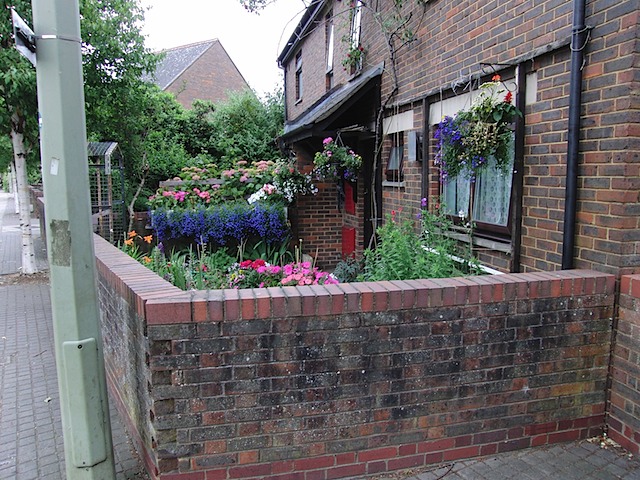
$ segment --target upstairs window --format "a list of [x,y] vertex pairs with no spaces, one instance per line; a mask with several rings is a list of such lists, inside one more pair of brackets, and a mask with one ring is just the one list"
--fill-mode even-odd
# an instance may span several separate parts
[[350,31],[351,41],[351,47],[356,48],[360,45],[361,29],[362,1],[358,0],[353,3],[353,8],[351,20],[351,27]]
[[295,84],[296,102],[302,99],[303,90],[302,75],[302,52],[300,51],[296,54],[295,61]]
[[330,11],[325,18],[326,58],[326,90],[329,91],[333,86],[333,74],[334,52],[334,35],[333,12]]
[[[363,2],[361,0],[352,1],[353,8],[351,14],[350,37],[350,49],[355,50],[360,48],[361,44],[361,26]],[[362,57],[359,57],[357,65],[351,65],[351,74],[353,74],[362,68]]]

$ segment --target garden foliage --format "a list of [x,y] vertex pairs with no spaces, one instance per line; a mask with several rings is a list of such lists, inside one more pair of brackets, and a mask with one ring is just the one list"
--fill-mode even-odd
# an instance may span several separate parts
[[245,161],[240,161],[230,168],[219,168],[216,164],[208,163],[183,168],[179,175],[173,179],[182,182],[178,185],[160,188],[148,199],[152,209],[163,207],[168,208],[219,204],[233,200],[245,199],[250,203],[261,201],[273,204],[287,205],[293,202],[297,195],[315,194],[317,190],[313,184],[310,175],[305,175],[298,171],[293,161],[280,159],[275,161],[260,161],[250,164]]
[[[431,214],[424,207],[420,215],[421,230],[417,233],[413,221],[401,218],[401,212],[394,212],[386,217],[386,222],[377,231],[378,241],[375,249],[369,249],[364,252],[362,272],[357,278],[362,281],[405,280],[410,279],[445,278],[479,273],[477,260],[473,256],[471,250],[460,250],[456,241],[445,233],[451,230],[451,221],[443,214],[441,209]],[[421,204],[426,207],[426,198]]]
[[[201,245],[194,249],[167,253],[161,242],[148,253],[144,253],[140,247],[152,242],[151,236],[142,237],[132,230],[121,248],[132,257],[174,285],[184,290],[196,289],[255,288],[282,286],[325,285],[338,283],[335,277],[326,272],[320,270],[309,262],[303,262],[299,259],[285,263],[270,263],[263,258],[251,256],[255,251],[240,248],[238,261],[228,253],[228,249],[220,248],[209,250]],[[279,259],[285,259],[284,255]]]

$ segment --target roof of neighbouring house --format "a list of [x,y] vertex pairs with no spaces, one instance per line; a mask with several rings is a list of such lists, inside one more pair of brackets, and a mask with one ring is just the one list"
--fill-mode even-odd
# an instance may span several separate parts
[[[161,51],[162,59],[158,62],[155,73],[151,76],[147,76],[146,80],[152,81],[164,91],[172,91],[177,95],[182,92],[179,101],[185,105],[190,105],[193,100],[198,99],[216,101],[225,100],[227,91],[241,91],[250,87],[218,39],[214,39],[177,47]],[[183,87],[188,84],[187,92]]]
[[174,81],[190,66],[219,40],[216,39],[196,43],[172,48],[159,52],[165,55],[162,60],[158,63],[155,74],[155,82],[160,88],[164,90]]

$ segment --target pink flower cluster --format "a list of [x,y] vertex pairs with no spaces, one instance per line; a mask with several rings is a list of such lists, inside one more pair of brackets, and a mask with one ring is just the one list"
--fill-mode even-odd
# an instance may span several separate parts
[[282,270],[285,275],[281,281],[281,285],[297,285],[301,286],[306,285],[314,285],[335,284],[339,282],[327,272],[319,271],[316,266],[312,268],[310,262],[303,262],[299,263],[291,263],[284,266]]
[[[205,203],[210,203],[211,198],[211,194],[207,191],[201,191],[201,190],[197,188],[193,188],[193,191],[197,196],[205,201]],[[219,185],[215,185],[218,186],[219,188]]]
[[258,274],[276,275],[280,273],[282,269],[280,266],[267,264],[263,259],[257,259],[253,261],[249,260],[242,261],[239,265],[241,269],[250,269],[255,270]]
[[230,274],[230,286],[233,288],[239,288],[256,287],[260,288],[270,286],[297,286],[312,285],[335,284],[339,282],[327,272],[320,271],[315,267],[312,268],[310,262],[290,263],[282,267],[275,265],[271,265],[260,259],[255,260],[245,260],[238,264],[238,270]]
[[184,191],[162,191],[162,196],[166,197],[170,197],[174,199],[179,202],[184,202],[185,199],[188,194],[188,192]]
[[[212,199],[212,192],[206,190],[202,190],[194,187],[192,191],[184,190],[165,190],[148,198],[150,201],[154,201],[160,196],[172,200],[179,203],[183,203],[187,200],[194,201],[194,196],[206,203],[210,203]],[[214,191],[220,188],[220,185],[215,184],[211,186]]]
[[263,160],[256,162],[254,165],[259,172],[264,172],[268,171],[272,164],[272,162]]
[[270,184],[265,184],[262,188],[262,189],[266,194],[270,195],[276,193],[277,189],[274,185]]

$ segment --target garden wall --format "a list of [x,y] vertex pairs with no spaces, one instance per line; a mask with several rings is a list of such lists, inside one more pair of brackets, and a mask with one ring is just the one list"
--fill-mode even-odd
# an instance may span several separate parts
[[384,472],[588,437],[602,432],[614,299],[614,276],[592,271],[570,271],[417,281],[344,284],[331,286],[180,292],[100,238],[95,237],[108,376],[120,410],[125,413],[152,477],[166,479],[212,480],[226,478],[330,479]]
[[612,365],[613,371],[610,398],[609,415],[607,419],[609,436],[635,455],[640,455],[640,275],[622,277],[618,320]]

